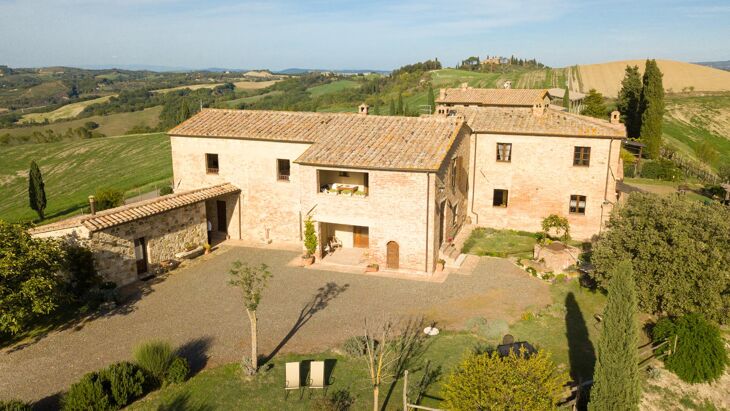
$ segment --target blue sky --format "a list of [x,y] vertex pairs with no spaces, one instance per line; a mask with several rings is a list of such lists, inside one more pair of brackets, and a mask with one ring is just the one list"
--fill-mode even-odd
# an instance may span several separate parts
[[390,69],[409,63],[435,57],[449,67],[470,55],[513,55],[537,59],[553,67],[646,57],[693,61],[730,60],[730,1],[679,1],[625,0],[603,1],[533,0],[494,1],[422,0],[391,1],[375,0],[341,1],[121,0],[0,0],[0,63],[14,67],[61,65],[121,65],[138,64],[195,68],[212,67],[281,69],[291,67],[347,69],[352,68]]

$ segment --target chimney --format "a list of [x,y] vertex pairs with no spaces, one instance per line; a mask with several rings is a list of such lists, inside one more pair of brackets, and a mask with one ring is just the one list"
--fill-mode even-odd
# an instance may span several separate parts
[[615,110],[611,112],[610,119],[610,123],[613,124],[619,124],[620,122],[620,112]]
[[439,100],[442,101],[446,98],[446,89],[441,88],[439,91]]
[[365,103],[364,103],[359,106],[359,114],[364,115],[368,115],[369,111],[369,106]]
[[534,116],[537,117],[541,117],[543,114],[545,109],[543,103],[541,102],[539,103],[535,103],[532,107],[532,111]]
[[90,207],[90,211],[91,215],[95,215],[96,213],[96,202],[95,197],[94,195],[90,195],[88,198]]

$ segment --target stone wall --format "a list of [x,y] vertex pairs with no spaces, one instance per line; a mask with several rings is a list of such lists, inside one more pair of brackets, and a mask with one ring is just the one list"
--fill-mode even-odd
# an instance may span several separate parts
[[[472,156],[470,203],[473,223],[480,226],[531,231],[540,231],[543,217],[553,214],[568,217],[572,235],[575,239],[588,239],[599,232],[617,200],[616,191],[616,180],[622,178],[622,167],[620,159],[620,140],[604,138],[474,134],[472,138]],[[574,146],[591,147],[590,165],[586,167],[573,165]],[[586,195],[587,205],[585,214],[569,214],[570,195]],[[512,143],[511,162],[496,162],[496,143]],[[507,189],[508,193],[508,207],[493,207],[493,189]]]
[[113,281],[119,286],[134,282],[137,278],[136,261],[134,251],[134,239],[144,237],[146,242],[149,269],[152,270],[156,264],[163,260],[174,258],[174,254],[185,250],[187,244],[192,244],[198,246],[206,242],[205,209],[205,204],[201,202],[156,215],[130,222],[92,233],[88,244],[94,253],[95,265],[100,275],[107,281]]

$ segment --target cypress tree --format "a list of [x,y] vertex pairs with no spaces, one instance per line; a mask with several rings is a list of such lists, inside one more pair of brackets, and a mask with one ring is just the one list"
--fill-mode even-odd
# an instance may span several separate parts
[[584,100],[584,107],[581,114],[590,116],[598,118],[605,118],[607,113],[606,107],[605,107],[603,95],[594,89],[590,89],[588,94]]
[[569,89],[570,88],[566,87],[563,98],[563,107],[567,110],[565,111],[570,111],[571,106]]
[[640,136],[641,124],[641,113],[639,109],[642,91],[642,81],[639,72],[638,66],[627,66],[625,70],[625,76],[622,82],[622,87],[618,95],[618,109],[623,116],[627,131],[628,138],[637,138]]
[[389,115],[391,116],[396,115],[396,109],[395,104],[393,99],[391,97],[390,101],[389,110]]
[[46,196],[41,172],[36,162],[32,161],[30,165],[29,176],[29,187],[28,191],[30,208],[36,211],[41,221],[44,219],[44,211],[46,207]]
[[647,145],[646,149],[647,153],[650,158],[657,158],[662,144],[662,118],[664,114],[664,92],[662,78],[662,74],[655,60],[647,60],[645,70],[643,77],[643,84],[640,102],[641,121],[640,134],[642,142]]
[[430,108],[430,114],[434,113],[435,109],[435,98],[433,89],[431,84],[429,84],[428,95],[428,104]]
[[638,362],[638,334],[636,318],[637,308],[636,286],[631,261],[623,260],[612,271],[608,291],[607,303],[603,315],[603,326],[598,344],[596,365],[593,385],[590,396],[589,410],[638,410],[641,394]]
[[404,113],[404,107],[403,102],[402,93],[399,93],[396,109],[396,114],[399,115],[403,115]]

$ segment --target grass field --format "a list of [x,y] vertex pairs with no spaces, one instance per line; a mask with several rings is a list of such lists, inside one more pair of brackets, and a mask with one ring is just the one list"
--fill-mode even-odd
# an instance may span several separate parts
[[[683,96],[671,97],[667,99],[667,112],[664,118],[664,138],[684,154],[701,161],[708,161],[713,167],[722,164],[730,164],[730,94],[709,96]],[[716,152],[716,158],[699,158],[697,150],[706,141]]]
[[18,123],[33,123],[31,122],[42,123],[47,119],[50,122],[52,122],[63,119],[73,118],[79,115],[87,106],[98,103],[102,103],[108,101],[113,95],[98,98],[75,103],[65,105],[53,111],[45,113],[32,113],[24,115]]
[[[258,81],[246,81],[245,80],[241,81],[233,82],[236,88],[243,90],[253,90],[265,88],[270,86],[280,80]],[[205,88],[214,88],[218,86],[225,84],[223,83],[208,83],[202,84],[187,85],[169,88],[154,90],[154,92],[159,93],[164,93],[176,90],[185,89],[195,90]]]
[[317,97],[326,94],[339,91],[350,88],[356,88],[360,86],[360,83],[350,80],[340,80],[334,82],[313,87],[306,89],[313,97]]
[[100,125],[97,131],[108,136],[114,136],[123,134],[132,127],[139,124],[155,127],[159,121],[159,115],[163,106],[157,106],[140,111],[114,114],[103,116],[94,116],[68,121],[64,121],[46,125],[39,125],[23,127],[0,129],[0,135],[7,134],[14,135],[29,135],[36,131],[43,132],[46,130],[52,130],[61,134],[70,128],[75,128],[83,126],[87,121],[94,121]]
[[228,108],[236,108],[239,104],[244,103],[252,103],[264,98],[267,96],[273,96],[283,94],[283,91],[275,90],[276,91],[271,91],[267,93],[261,94],[245,97],[235,99],[223,102],[221,104]]
[[501,257],[512,256],[517,256],[530,258],[533,253],[533,248],[536,243],[536,239],[533,233],[523,232],[511,230],[497,230],[489,228],[475,228],[465,242],[463,247],[462,252],[482,256],[497,256]]
[[21,145],[3,148],[3,160],[0,164],[0,184],[3,194],[0,200],[0,218],[11,221],[22,221],[36,219],[36,213],[28,207],[27,186],[27,174],[30,162],[35,159],[43,174],[47,198],[46,214],[51,220],[76,213],[87,204],[87,197],[99,188],[110,187],[126,190],[170,179],[172,175],[169,138],[163,132],[155,134],[111,137],[55,143]]

